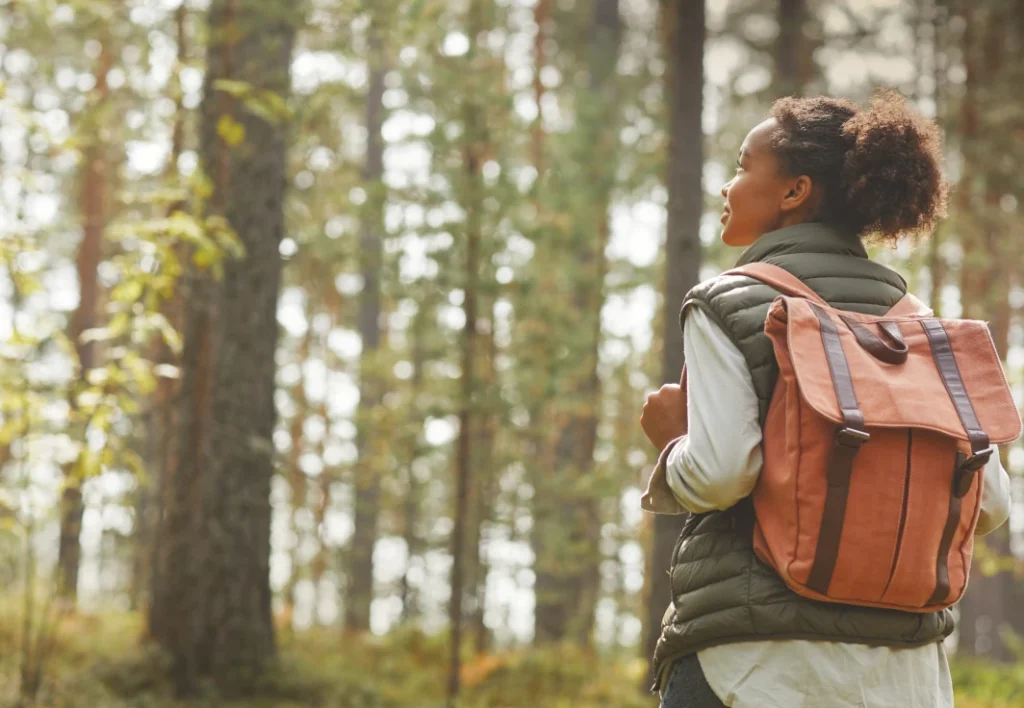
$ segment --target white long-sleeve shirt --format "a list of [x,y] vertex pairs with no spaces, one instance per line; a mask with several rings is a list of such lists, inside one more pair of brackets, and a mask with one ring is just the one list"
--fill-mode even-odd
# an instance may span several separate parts
[[[942,643],[915,648],[887,648],[845,643],[796,640],[767,640],[729,644],[697,653],[709,685],[726,705],[742,708],[952,708],[953,702],[952,682]],[[688,434],[670,450],[664,465],[657,465],[641,503],[644,510],[660,513],[704,512],[729,508],[752,492],[763,464],[757,397],[744,357],[724,333],[700,308],[690,308],[684,327],[684,350],[687,367]],[[989,533],[1007,520],[1010,512],[1010,480],[997,455],[993,454],[984,470],[981,506],[977,534]]]

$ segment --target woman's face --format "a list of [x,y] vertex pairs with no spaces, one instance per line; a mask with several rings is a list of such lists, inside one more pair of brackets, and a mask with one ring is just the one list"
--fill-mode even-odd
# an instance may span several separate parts
[[726,201],[721,219],[724,226],[721,238],[729,246],[746,247],[767,232],[802,221],[804,209],[798,208],[805,205],[810,191],[810,180],[806,176],[795,178],[785,176],[769,142],[778,125],[775,119],[768,119],[751,130],[742,144],[734,177],[722,187],[721,192]]

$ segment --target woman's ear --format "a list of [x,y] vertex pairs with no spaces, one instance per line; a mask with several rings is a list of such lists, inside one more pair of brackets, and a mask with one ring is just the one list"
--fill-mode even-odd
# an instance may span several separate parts
[[813,183],[810,177],[806,175],[802,175],[789,181],[786,192],[784,194],[779,208],[784,212],[790,212],[799,208],[805,205],[811,197],[813,189]]

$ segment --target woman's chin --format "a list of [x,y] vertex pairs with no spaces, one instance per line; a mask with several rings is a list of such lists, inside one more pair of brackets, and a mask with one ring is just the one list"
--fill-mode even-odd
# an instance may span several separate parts
[[721,233],[721,240],[725,245],[733,247],[746,247],[753,243],[757,237],[750,237],[749,234],[730,228],[730,225],[727,221]]

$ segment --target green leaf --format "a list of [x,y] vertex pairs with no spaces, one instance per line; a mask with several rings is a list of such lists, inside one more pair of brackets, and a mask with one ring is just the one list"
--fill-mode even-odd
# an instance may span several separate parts
[[175,355],[181,355],[183,344],[180,334],[161,313],[154,313],[153,320],[165,343]]
[[108,325],[108,329],[111,337],[118,337],[124,335],[128,330],[131,323],[131,319],[129,313],[124,311],[119,311],[111,319]]
[[210,249],[198,249],[193,255],[193,263],[199,268],[204,270],[212,266],[217,260],[216,253]]
[[217,126],[217,133],[229,147],[234,147],[242,143],[245,139],[245,129],[243,125],[235,120],[229,115],[222,115],[218,121]]
[[166,224],[166,230],[170,233],[193,243],[202,244],[207,240],[200,222],[190,215],[180,211],[176,211],[172,216],[165,220]]
[[111,290],[111,299],[120,303],[133,303],[137,301],[142,297],[144,288],[142,282],[138,279],[133,279],[120,283]]
[[236,80],[224,79],[218,79],[213,82],[214,89],[222,91],[236,98],[242,98],[252,93],[253,88],[250,83]]
[[73,477],[76,481],[83,481],[97,476],[101,471],[101,466],[99,456],[88,447],[83,446],[75,465]]

